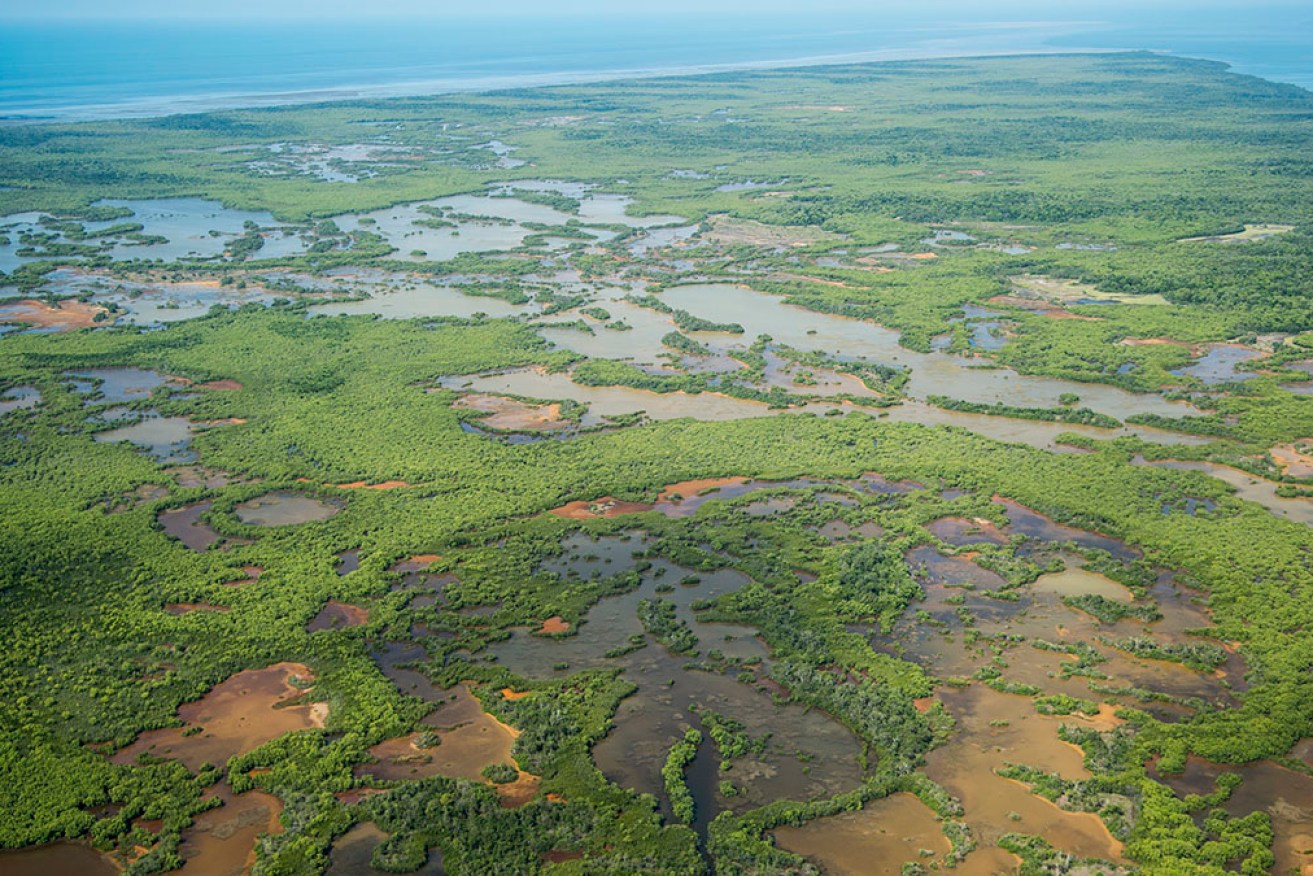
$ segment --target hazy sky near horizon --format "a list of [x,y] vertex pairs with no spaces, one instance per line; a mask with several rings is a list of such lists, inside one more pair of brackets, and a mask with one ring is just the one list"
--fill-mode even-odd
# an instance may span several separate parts
[[198,19],[234,21],[298,18],[314,20],[368,18],[476,18],[500,15],[605,15],[611,17],[667,15],[768,14],[852,14],[871,19],[885,12],[910,13],[972,21],[1025,18],[1070,20],[1074,17],[1113,18],[1119,10],[1145,13],[1227,8],[1260,10],[1289,9],[1307,12],[1307,0],[1069,0],[1059,3],[1031,0],[805,0],[663,0],[659,8],[633,6],[618,0],[483,0],[473,12],[469,4],[435,0],[223,0],[217,3],[206,0],[55,0],[37,3],[0,0],[0,18],[13,20]]

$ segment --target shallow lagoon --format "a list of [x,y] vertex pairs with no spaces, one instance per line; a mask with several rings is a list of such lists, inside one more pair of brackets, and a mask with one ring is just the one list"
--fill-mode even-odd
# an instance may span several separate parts
[[446,316],[468,318],[478,314],[494,317],[506,317],[524,313],[527,307],[511,304],[499,298],[465,295],[456,287],[417,282],[413,286],[396,289],[381,288],[368,299],[330,302],[310,305],[310,314],[327,316],[376,314],[384,318],[407,319]]
[[266,527],[294,525],[329,519],[343,509],[343,503],[325,501],[301,494],[285,491],[277,491],[260,496],[237,505],[233,512],[243,524]]
[[[124,200],[110,199],[97,202],[94,206],[118,207],[133,211],[132,215],[121,219],[80,223],[91,234],[126,222],[143,225],[140,235],[166,237],[166,242],[141,243],[119,237],[72,241],[60,233],[55,242],[89,245],[108,244],[107,255],[116,260],[142,259],[171,261],[188,258],[211,258],[222,255],[230,242],[246,232],[246,222],[252,222],[264,229],[265,244],[257,253],[257,258],[274,258],[304,253],[309,246],[294,230],[278,221],[268,211],[246,211],[229,208],[218,202],[197,198],[172,198],[147,200]],[[39,260],[39,256],[20,256],[18,252],[26,246],[18,238],[24,232],[45,234],[51,231],[38,223],[43,214],[23,213],[0,217],[0,227],[9,229],[0,237],[0,270],[10,273],[27,262]]]
[[163,417],[151,410],[133,424],[94,434],[94,440],[101,443],[115,443],[126,441],[144,449],[155,460],[163,464],[195,462],[198,456],[190,447],[193,428],[187,417]]

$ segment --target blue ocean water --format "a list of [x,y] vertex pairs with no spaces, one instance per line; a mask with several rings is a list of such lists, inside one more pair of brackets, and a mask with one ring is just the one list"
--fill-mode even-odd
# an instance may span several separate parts
[[1296,5],[1273,9],[1212,9],[1187,16],[1119,13],[1120,17],[1058,18],[1069,10],[1055,9],[1052,20],[995,20],[982,13],[944,16],[866,12],[831,17],[778,14],[732,18],[631,16],[296,23],[133,22],[3,23],[0,27],[0,117],[107,118],[358,97],[431,93],[607,79],[623,76],[842,61],[1096,49],[1152,49],[1228,61],[1239,71],[1313,88],[1313,14]]

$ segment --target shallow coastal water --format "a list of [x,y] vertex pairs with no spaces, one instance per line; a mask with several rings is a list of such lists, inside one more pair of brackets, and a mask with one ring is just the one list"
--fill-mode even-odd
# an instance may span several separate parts
[[[122,117],[265,104],[464,91],[724,69],[907,58],[1087,49],[1154,49],[1226,60],[1245,73],[1313,86],[1307,60],[1308,20],[1288,14],[1286,5],[1205,7],[1184,18],[1171,9],[1074,3],[1059,17],[1022,12],[999,22],[996,10],[963,7],[949,20],[935,7],[802,14],[764,10],[752,16],[719,16],[709,10],[678,15],[636,12],[626,16],[467,16],[448,21],[343,22],[325,18],[290,25],[268,20],[258,26],[180,21],[76,23],[11,22],[1,35],[0,115]],[[293,38],[304,48],[291,56],[280,50]]]

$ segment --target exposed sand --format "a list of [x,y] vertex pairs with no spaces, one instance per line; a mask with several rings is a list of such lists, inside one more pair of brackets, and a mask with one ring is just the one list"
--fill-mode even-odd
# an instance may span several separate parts
[[455,401],[452,407],[485,412],[489,415],[479,419],[479,425],[501,431],[551,431],[566,428],[574,424],[561,419],[561,406],[556,403],[538,405],[505,396],[473,394],[463,396]]
[[1099,321],[1098,317],[1075,314],[1049,302],[1015,296],[1000,295],[989,298],[988,303],[999,305],[1021,308],[1053,319],[1074,319],[1092,321]]
[[61,332],[112,324],[112,319],[96,322],[95,316],[108,312],[103,307],[70,299],[59,301],[57,307],[52,307],[44,302],[33,299],[25,299],[0,305],[0,323],[16,323]]
[[640,513],[652,510],[653,506],[641,503],[624,502],[613,497],[607,496],[591,501],[583,500],[575,501],[549,511],[548,513],[567,519],[582,520],[600,518],[609,518],[634,513]]
[[751,220],[735,219],[722,214],[708,218],[711,229],[704,234],[705,238],[722,245],[738,245],[742,244],[765,247],[800,247],[827,241],[836,241],[844,238],[814,226],[779,226],[767,225]]
[[1093,285],[1074,280],[1038,275],[1016,275],[1008,278],[1013,288],[1013,295],[1026,299],[1043,300],[1063,305],[1079,302],[1083,299],[1122,304],[1155,305],[1168,305],[1168,301],[1159,294],[1140,295],[1106,292]]
[[1295,226],[1280,224],[1245,224],[1242,231],[1222,235],[1185,238],[1178,241],[1183,243],[1196,242],[1224,243],[1239,242],[1254,242],[1264,240],[1277,235],[1288,233],[1294,230]]
[[1313,439],[1301,439],[1295,443],[1273,446],[1269,452],[1273,460],[1281,469],[1284,475],[1297,478],[1304,478],[1313,477]]

